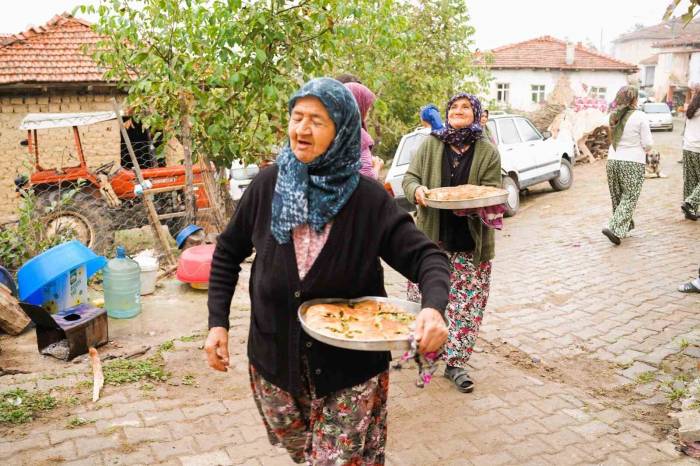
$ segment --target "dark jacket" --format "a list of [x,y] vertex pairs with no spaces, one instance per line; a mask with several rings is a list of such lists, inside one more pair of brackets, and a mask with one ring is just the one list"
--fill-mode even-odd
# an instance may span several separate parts
[[356,190],[334,220],[327,242],[303,281],[299,280],[293,242],[281,245],[276,242],[270,231],[272,197],[277,177],[277,166],[263,170],[246,190],[235,215],[218,240],[212,263],[209,286],[209,327],[229,327],[230,304],[240,270],[240,264],[255,248],[256,256],[252,266],[249,288],[251,300],[251,322],[248,341],[248,356],[251,363],[266,380],[296,396],[301,392],[301,356],[306,355],[317,397],[362,383],[388,368],[391,353],[354,351],[333,347],[314,340],[303,332],[297,318],[297,309],[303,301],[319,298],[354,298],[364,296],[386,296],[380,258],[411,280],[420,284],[423,294],[422,307],[432,307],[443,313],[448,301],[449,281],[449,267],[446,255],[417,228],[409,215],[400,209],[379,183],[362,176]]

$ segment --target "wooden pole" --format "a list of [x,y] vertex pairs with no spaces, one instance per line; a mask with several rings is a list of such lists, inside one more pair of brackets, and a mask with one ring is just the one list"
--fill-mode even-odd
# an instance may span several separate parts
[[190,224],[194,222],[196,215],[196,206],[193,188],[193,173],[192,164],[191,141],[191,124],[189,118],[189,107],[185,95],[180,95],[179,100],[181,116],[180,125],[184,156],[185,176],[185,186],[184,190],[186,219],[186,223]]
[[203,184],[212,212],[214,223],[219,233],[223,231],[226,225],[226,217],[223,208],[219,190],[217,188],[215,179],[211,168],[211,164],[206,156],[206,155],[199,153],[199,162],[201,169]]
[[[177,264],[176,260],[170,248],[170,244],[161,225],[153,200],[152,194],[144,193],[143,198],[147,211],[151,226],[154,232],[155,237],[159,240],[165,256],[167,267],[171,267]],[[133,165],[133,169],[139,183],[144,187],[144,179],[126,129],[122,120],[120,106],[114,98],[112,100],[113,111],[115,112],[122,136],[124,140]]]

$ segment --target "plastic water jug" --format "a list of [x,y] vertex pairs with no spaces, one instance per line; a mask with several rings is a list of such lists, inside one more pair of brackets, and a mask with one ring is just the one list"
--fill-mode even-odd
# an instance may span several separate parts
[[116,257],[108,261],[104,269],[103,284],[105,301],[104,306],[107,311],[108,316],[114,318],[129,318],[133,317],[139,313],[141,309],[140,294],[140,274],[141,272],[139,264],[126,256],[124,247],[118,246],[116,252]]

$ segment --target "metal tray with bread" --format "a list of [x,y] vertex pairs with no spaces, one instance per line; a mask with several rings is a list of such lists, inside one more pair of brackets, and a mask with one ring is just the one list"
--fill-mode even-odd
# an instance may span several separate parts
[[304,302],[298,309],[298,316],[303,329],[309,335],[317,340],[330,345],[351,350],[376,351],[409,350],[410,346],[409,336],[412,331],[415,317],[421,310],[421,304],[393,298],[367,296],[354,299],[317,299]]
[[501,204],[505,203],[508,197],[508,192],[504,189],[488,186],[482,186],[465,184],[460,186],[435,188],[427,191],[426,196],[426,202],[428,206],[433,208],[454,210],[484,207]]

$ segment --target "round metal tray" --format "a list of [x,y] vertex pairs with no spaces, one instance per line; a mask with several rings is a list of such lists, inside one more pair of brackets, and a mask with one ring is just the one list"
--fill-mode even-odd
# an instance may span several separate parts
[[486,207],[489,206],[502,204],[506,202],[509,194],[505,192],[499,195],[479,198],[464,200],[432,200],[426,196],[426,204],[430,207],[440,209],[457,210],[462,209]]
[[383,297],[369,296],[352,299],[338,299],[334,298],[326,299],[316,299],[307,301],[301,304],[298,310],[298,317],[304,331],[313,338],[329,345],[352,350],[371,351],[381,351],[404,350],[410,349],[410,344],[408,338],[404,337],[399,339],[383,340],[371,340],[349,339],[335,337],[322,334],[307,326],[305,320],[305,316],[307,309],[311,306],[318,304],[338,303],[343,304],[350,304],[368,300],[391,303],[399,307],[405,311],[416,315],[420,312],[421,308],[420,304],[399,299]]

